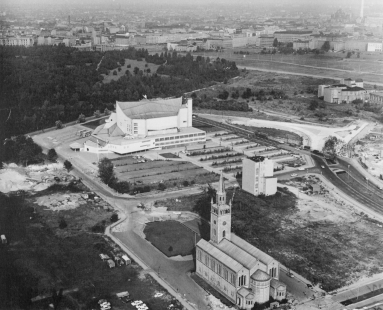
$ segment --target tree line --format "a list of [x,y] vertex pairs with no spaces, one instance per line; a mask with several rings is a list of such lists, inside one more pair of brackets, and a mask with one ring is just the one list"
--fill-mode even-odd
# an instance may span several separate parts
[[[0,125],[1,139],[54,126],[56,121],[67,122],[76,120],[80,114],[91,116],[97,110],[114,109],[115,100],[125,101],[140,100],[145,95],[149,98],[179,96],[194,89],[201,88],[211,85],[212,81],[223,81],[238,74],[238,70],[234,62],[230,62],[217,58],[214,62],[199,56],[195,59],[189,54],[181,56],[175,52],[150,55],[147,50],[131,48],[121,51],[93,52],[79,51],[74,48],[62,46],[36,46],[27,48],[19,46],[0,46],[1,67],[0,74]],[[158,75],[126,74],[117,81],[112,81],[107,84],[102,82],[103,78],[102,74],[113,68],[117,68],[123,64],[126,59],[142,59],[157,64],[162,64],[159,69]]]

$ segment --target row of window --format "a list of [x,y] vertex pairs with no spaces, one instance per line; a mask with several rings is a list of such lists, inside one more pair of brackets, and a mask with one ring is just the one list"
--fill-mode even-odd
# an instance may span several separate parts
[[175,136],[160,138],[155,139],[156,142],[163,141],[174,140],[186,138],[201,136],[205,136],[205,133],[199,133],[197,134],[193,134],[185,135]]
[[236,274],[230,270],[225,266],[221,263],[200,249],[197,249],[197,259],[225,280],[233,285],[235,285]]
[[175,144],[175,143],[179,144],[177,143],[182,143],[196,141],[204,140],[206,138],[196,138],[192,139],[181,140],[165,142],[160,143],[156,143],[156,146],[167,145]]

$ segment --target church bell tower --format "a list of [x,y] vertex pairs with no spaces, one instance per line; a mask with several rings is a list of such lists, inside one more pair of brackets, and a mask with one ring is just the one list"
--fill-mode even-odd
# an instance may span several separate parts
[[226,202],[226,194],[224,180],[222,170],[216,197],[216,203],[214,204],[212,199],[211,207],[210,234],[210,240],[218,244],[222,239],[226,239],[230,240],[231,234],[231,200],[228,205]]

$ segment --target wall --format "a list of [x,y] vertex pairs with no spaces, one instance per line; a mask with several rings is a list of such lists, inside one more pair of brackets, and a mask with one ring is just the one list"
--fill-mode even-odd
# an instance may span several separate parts
[[[176,116],[171,116],[167,117],[155,118],[148,119],[146,120],[147,126],[147,130],[162,130],[172,128],[177,128],[178,122],[178,117]],[[133,121],[136,122],[136,120]]]
[[242,184],[242,189],[247,192],[253,194],[251,195],[255,195],[255,164],[249,159],[245,158],[243,161],[243,165]]
[[277,178],[265,178],[264,181],[264,190],[263,188],[264,193],[266,196],[273,195],[277,192]]

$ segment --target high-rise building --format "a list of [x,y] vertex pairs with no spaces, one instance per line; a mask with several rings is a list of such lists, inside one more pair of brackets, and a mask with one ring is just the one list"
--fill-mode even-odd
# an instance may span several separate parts
[[273,161],[267,158],[260,156],[256,156],[252,157],[243,159],[242,178],[242,189],[252,194],[257,196],[262,194],[267,196],[276,194],[277,188],[277,178],[273,178],[274,166]]

